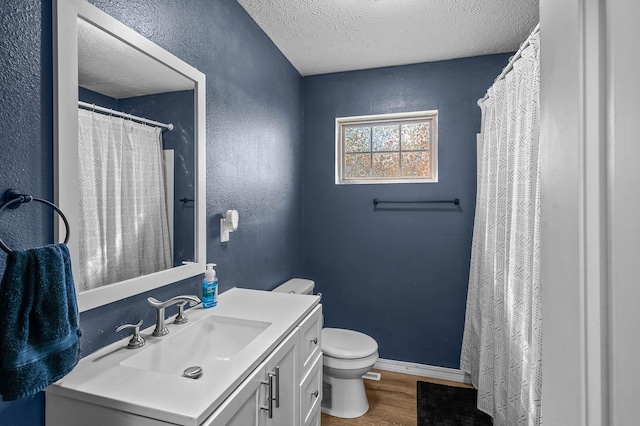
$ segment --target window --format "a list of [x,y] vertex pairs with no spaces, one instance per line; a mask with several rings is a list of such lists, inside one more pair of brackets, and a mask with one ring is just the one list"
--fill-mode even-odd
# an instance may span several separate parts
[[336,184],[343,184],[398,183],[437,182],[437,111],[423,111],[408,113],[336,118]]

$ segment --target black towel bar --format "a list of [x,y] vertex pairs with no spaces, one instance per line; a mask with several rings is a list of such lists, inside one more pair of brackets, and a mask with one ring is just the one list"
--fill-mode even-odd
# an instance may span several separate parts
[[461,204],[458,198],[451,200],[433,200],[411,201],[406,200],[402,201],[385,201],[374,198],[373,200],[373,204],[376,205],[384,203],[413,204],[426,204],[424,203],[432,204],[436,204],[451,203],[457,205]]
[[[5,202],[0,207],[0,213],[6,208],[14,209],[18,208],[21,204],[33,201],[44,203],[54,209],[60,216],[63,220],[66,227],[66,234],[64,242],[66,244],[68,243],[70,234],[70,227],[67,219],[61,210],[54,204],[48,201],[25,194],[22,194],[13,189],[9,189],[4,194],[4,198]],[[0,238],[0,248],[7,253],[11,253],[13,251],[8,248],[4,242]]]

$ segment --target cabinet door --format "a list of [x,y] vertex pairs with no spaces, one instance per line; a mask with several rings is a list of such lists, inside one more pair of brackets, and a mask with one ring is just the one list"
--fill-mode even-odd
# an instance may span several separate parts
[[264,368],[258,367],[222,404],[214,413],[201,424],[201,426],[258,426],[259,403],[262,385],[262,378],[264,374]]
[[322,399],[323,385],[322,378],[322,370],[323,364],[322,353],[319,353],[306,376],[302,380],[300,387],[300,402],[301,411],[300,424],[306,426],[315,425],[318,411],[319,412]]
[[[79,400],[58,395],[51,392],[46,392],[46,405],[45,403],[46,415],[45,424],[48,426],[84,426],[88,425],[97,426],[169,426],[174,424],[129,413]],[[1,415],[0,417],[0,424],[4,424]]]
[[[296,328],[272,353],[265,361],[265,372],[264,380],[269,382],[269,375],[273,375],[271,392],[272,404],[272,415],[269,419],[268,410],[260,409],[260,424],[268,426],[274,425],[281,426],[297,426],[299,417],[299,355],[298,350],[299,332]],[[261,407],[269,407],[269,386],[265,386],[261,402]]]
[[322,308],[322,305],[318,305],[299,325],[300,331],[300,343],[299,348],[301,362],[301,377],[305,377],[311,367],[313,362],[321,351]]

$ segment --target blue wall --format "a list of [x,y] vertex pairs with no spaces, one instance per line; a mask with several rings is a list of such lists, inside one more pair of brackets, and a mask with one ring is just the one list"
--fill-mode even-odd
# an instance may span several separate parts
[[[476,188],[476,133],[480,131],[480,112],[476,104],[507,62],[507,54],[308,77],[304,79],[305,114],[304,125],[304,271],[306,276],[316,281],[318,291],[323,292],[323,309],[326,327],[344,327],[365,332],[377,340],[381,358],[454,368],[458,368],[464,321]],[[416,111],[438,110],[439,183],[416,184],[335,185],[335,117]],[[373,198],[397,200],[461,199],[461,206],[445,205],[425,207],[373,207]]]
[[[96,0],[92,3],[206,74],[207,84],[207,260],[218,264],[221,291],[237,286],[269,289],[295,275],[302,275],[301,233],[302,229],[302,78],[235,0],[191,0],[186,8],[183,2],[159,0],[151,4],[142,0]],[[4,58],[0,63],[0,112],[5,137],[0,142],[0,193],[11,187],[48,199],[53,199],[53,129],[52,17],[50,0],[5,0],[0,5],[0,49]],[[112,332],[117,325],[142,319],[149,325],[154,322],[154,313],[145,300],[150,294],[160,299],[183,293],[197,293],[200,279],[188,280],[86,312],[81,315],[83,353],[87,354],[122,337]],[[11,213],[11,220],[0,217],[0,234],[9,247],[26,248],[51,242],[53,233],[51,211],[32,206],[25,206]],[[40,395],[9,403],[0,402],[0,424],[5,425],[40,425],[44,423],[44,397]],[[240,211],[240,226],[228,243],[220,244],[219,237],[219,215],[231,207]],[[0,252],[0,274],[4,271],[6,255]]]
[[[506,63],[508,55],[502,55],[313,77],[303,79],[234,0],[192,0],[187,8],[179,2],[156,0],[151,8],[144,0],[91,0],[97,6],[205,73],[207,77],[207,261],[217,262],[221,291],[237,286],[269,289],[295,275],[314,278],[323,292],[327,326],[349,327],[367,332],[379,340],[381,357],[457,368],[463,324],[475,187],[475,134],[479,129],[479,111],[475,103]],[[0,112],[5,138],[0,140],[0,193],[10,187],[53,200],[53,100],[51,0],[6,0],[0,4],[0,46],[4,59],[0,64]],[[337,186],[333,184],[334,117],[425,109],[439,109],[440,184]],[[199,281],[197,277],[83,313],[81,317],[84,355],[123,337],[112,332],[117,325],[141,319],[152,325],[155,315],[144,299],[150,295],[162,299],[178,294],[198,292]],[[49,210],[33,205],[0,216],[0,235],[11,247],[25,248],[52,242],[52,217]],[[42,395],[0,405],[0,421],[3,425],[44,424],[44,399]],[[373,211],[372,198],[396,198],[458,197],[463,201],[460,208]],[[219,242],[219,218],[230,207],[240,210],[240,227],[224,245]],[[0,275],[4,269],[6,256],[0,252]]]
[[110,97],[88,89],[79,86],[78,91],[78,97],[79,101],[85,102],[112,109],[118,110],[118,99]]

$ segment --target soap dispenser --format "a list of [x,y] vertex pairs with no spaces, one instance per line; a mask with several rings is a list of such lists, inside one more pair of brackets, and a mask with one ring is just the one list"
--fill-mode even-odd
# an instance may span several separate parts
[[209,308],[213,307],[217,305],[218,287],[217,289],[218,283],[215,270],[212,268],[217,265],[213,263],[206,264],[205,277],[202,283],[202,302],[203,308]]

